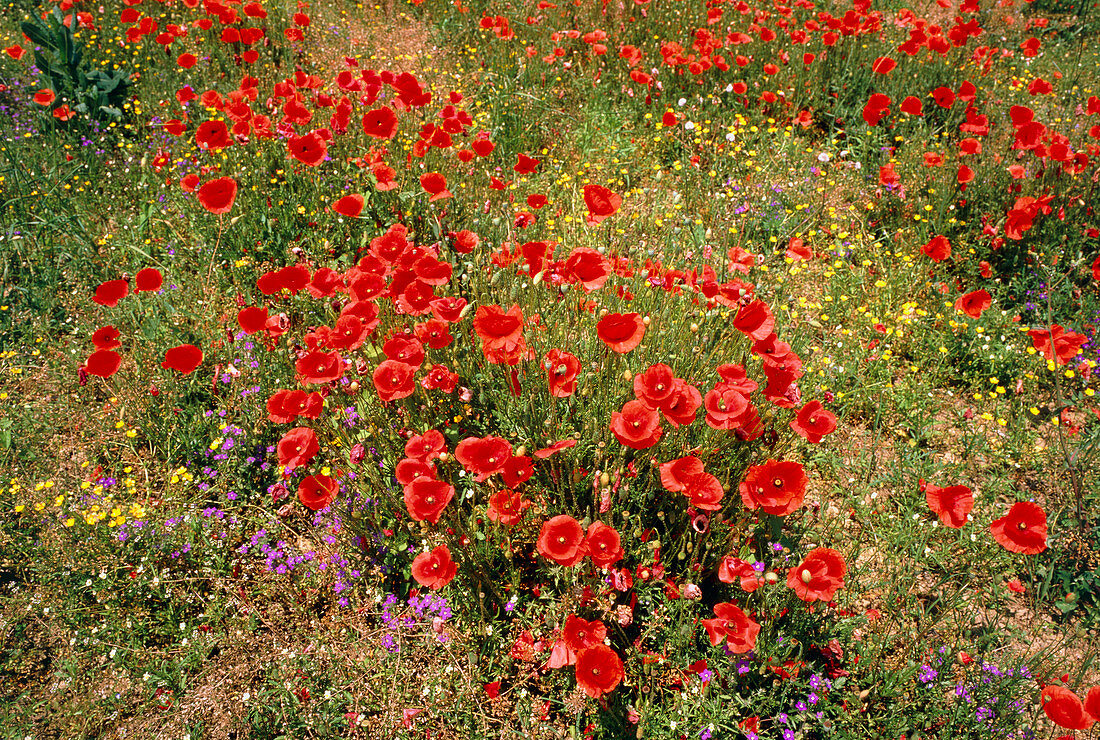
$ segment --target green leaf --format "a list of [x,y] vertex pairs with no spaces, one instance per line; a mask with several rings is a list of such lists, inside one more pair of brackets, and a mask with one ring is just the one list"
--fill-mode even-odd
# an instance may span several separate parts
[[95,83],[101,92],[108,94],[115,90],[122,81],[116,78],[108,78],[104,75]]
[[1062,600],[1058,600],[1055,605],[1062,614],[1068,614],[1076,609],[1077,605],[1077,601],[1069,602]]
[[37,46],[41,46],[52,50],[56,50],[57,46],[53,39],[50,38],[47,30],[36,24],[25,22],[21,26],[22,32]]

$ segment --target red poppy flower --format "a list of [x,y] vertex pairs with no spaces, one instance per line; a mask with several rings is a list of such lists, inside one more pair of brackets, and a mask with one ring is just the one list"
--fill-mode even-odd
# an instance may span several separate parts
[[419,478],[424,477],[434,480],[438,479],[437,473],[434,464],[430,461],[411,458],[407,457],[399,461],[395,467],[394,471],[394,475],[397,481],[403,486],[408,485]]
[[736,581],[744,591],[752,593],[763,585],[764,581],[750,563],[735,557],[727,555],[720,562],[718,572],[718,581],[731,584]]
[[231,146],[233,142],[229,135],[227,124],[222,120],[209,120],[200,124],[196,129],[195,138],[199,148],[210,151],[216,151]]
[[426,461],[438,458],[446,451],[446,440],[438,430],[427,430],[423,435],[415,435],[407,441],[404,449],[406,457]]
[[673,392],[667,400],[662,403],[660,409],[665,420],[675,427],[690,425],[695,419],[698,410],[702,403],[702,397],[697,389],[682,379],[676,378],[673,385]]
[[1032,339],[1034,347],[1044,355],[1048,361],[1053,361],[1058,365],[1065,365],[1079,354],[1081,347],[1087,340],[1086,336],[1072,332],[1065,332],[1061,325],[1053,324],[1049,330],[1031,330],[1027,332]]
[[579,283],[586,293],[596,290],[603,286],[612,273],[608,260],[596,250],[588,248],[576,248],[565,261],[564,269],[569,281]]
[[300,136],[291,136],[287,141],[287,148],[290,155],[307,166],[316,167],[323,162],[327,154],[327,147],[325,142],[317,132],[313,131]]
[[509,459],[505,465],[501,474],[504,484],[509,487],[515,487],[525,482],[531,478],[533,474],[533,467],[531,458],[525,455],[523,456],[515,456]]
[[438,590],[450,583],[457,573],[457,566],[452,560],[449,549],[444,545],[436,546],[430,553],[421,553],[414,558],[412,565],[412,575],[417,583],[432,590]]
[[564,439],[551,444],[534,452],[534,456],[539,459],[546,459],[562,451],[575,447],[576,443],[576,439]]
[[1064,686],[1054,684],[1044,687],[1041,694],[1041,701],[1044,712],[1051,721],[1063,728],[1073,730],[1087,730],[1097,721],[1087,713],[1081,700],[1069,689]]
[[310,269],[303,264],[287,265],[276,272],[276,278],[281,287],[285,289],[293,295],[295,295],[308,286],[310,281]]
[[56,97],[55,93],[49,89],[41,89],[35,94],[33,99],[36,104],[45,107],[50,105],[55,101]]
[[706,511],[717,511],[721,508],[724,491],[722,484],[716,476],[705,472],[689,479],[683,492],[693,507]]
[[635,376],[633,383],[633,389],[637,398],[644,401],[654,408],[661,408],[672,396],[674,392],[676,379],[672,369],[667,365],[660,363],[651,366],[644,372]]
[[1025,196],[1017,199],[1013,206],[1006,215],[1006,220],[1003,227],[1004,234],[1007,238],[1015,240],[1022,240],[1024,236],[1033,226],[1034,221],[1040,212],[1049,213],[1049,207],[1043,210],[1043,206],[1037,199]]
[[872,71],[883,75],[887,75],[896,68],[897,64],[895,60],[889,57],[879,57],[872,63]]
[[495,493],[490,497],[487,514],[490,520],[505,525],[517,525],[522,519],[525,511],[532,503],[524,499],[522,495],[510,489],[506,488]]
[[426,285],[435,286],[442,286],[450,282],[453,274],[453,266],[451,262],[438,259],[434,253],[424,253],[412,262],[412,270],[416,280]]
[[950,108],[955,101],[955,92],[948,88],[941,85],[930,93],[937,105],[944,108]]
[[129,283],[125,280],[120,279],[105,282],[99,285],[92,300],[97,304],[109,307],[115,307],[121,299],[125,297],[129,291]]
[[159,290],[162,286],[163,282],[163,278],[160,272],[154,268],[144,268],[137,273],[135,277],[135,293],[140,292],[154,292]]
[[578,653],[584,649],[602,644],[607,635],[606,625],[598,619],[589,621],[574,615],[568,615],[562,630],[561,637],[568,648]]
[[100,328],[92,334],[92,339],[93,343],[98,350],[112,350],[121,347],[121,342],[119,341],[120,333],[114,326],[108,325]]
[[444,176],[435,172],[430,172],[423,175],[419,178],[422,188],[430,195],[429,202],[452,197],[452,193],[447,188],[447,182]]
[[580,651],[577,656],[576,667],[577,683],[590,698],[598,699],[614,690],[623,679],[623,663],[614,650],[604,644],[598,644]]
[[1037,55],[1041,47],[1041,41],[1034,37],[1032,37],[1021,43],[1019,47],[1023,53],[1023,56],[1030,58]]
[[749,337],[758,341],[764,339],[774,332],[775,321],[774,317],[767,303],[761,300],[754,300],[739,309],[733,321],[734,327]]
[[724,641],[733,654],[744,654],[753,650],[760,630],[760,625],[749,617],[746,613],[734,604],[726,602],[716,604],[714,608],[715,618],[701,620],[711,642],[715,646]]
[[804,405],[790,425],[791,429],[808,441],[815,444],[820,442],[824,437],[836,430],[837,422],[835,415],[825,409],[820,401],[814,400]]
[[387,402],[407,397],[413,394],[415,390],[415,377],[416,367],[402,362],[388,359],[379,364],[372,376],[372,380],[381,400]]
[[397,131],[398,119],[392,109],[383,106],[367,112],[362,119],[363,130],[370,136],[382,139],[391,139]]
[[584,200],[588,209],[587,222],[589,226],[595,226],[618,211],[622,202],[621,196],[605,187],[597,184],[589,184],[584,186],[583,191]]
[[896,187],[900,182],[900,177],[893,168],[892,164],[880,167],[879,174],[879,185],[886,187]]
[[982,153],[982,145],[980,141],[974,138],[966,138],[959,142],[959,148],[961,153],[967,155],[977,155]]
[[566,515],[558,515],[543,523],[537,542],[537,550],[542,556],[563,566],[573,566],[580,562],[586,553],[585,542],[585,531],[573,517]]
[[53,110],[52,115],[59,120],[64,121],[68,121],[75,117],[76,113],[69,108],[68,104],[63,104]]
[[1084,704],[1085,711],[1094,719],[1100,723],[1100,686],[1090,689],[1086,697]]
[[473,323],[474,330],[482,342],[482,348],[486,358],[490,363],[515,365],[519,363],[528,350],[523,335],[523,316],[519,305],[513,305],[506,313],[500,306],[494,305],[478,306]]
[[951,245],[946,236],[938,235],[933,237],[921,248],[921,252],[936,262],[940,262],[945,260],[951,256]]
[[371,331],[367,324],[358,316],[349,314],[341,316],[337,319],[336,324],[331,333],[327,342],[327,346],[334,349],[355,350],[362,346]]
[[844,586],[843,577],[846,572],[846,564],[842,555],[834,550],[820,547],[811,551],[800,565],[791,568],[788,573],[787,584],[801,600],[809,602],[817,600],[830,601],[837,591]]
[[414,326],[414,332],[419,340],[432,349],[443,349],[453,343],[454,339],[450,332],[448,323],[437,319],[431,319],[424,322],[419,323]]
[[973,510],[974,500],[971,490],[967,487],[960,484],[941,488],[932,484],[925,484],[924,490],[928,506],[938,517],[940,521],[944,526],[957,529],[962,527],[968,522],[967,515]]
[[301,503],[311,510],[316,511],[323,509],[331,504],[335,499],[339,491],[339,484],[335,479],[326,475],[318,474],[305,477],[298,486],[298,496]]
[[439,364],[434,364],[421,379],[420,383],[423,388],[430,390],[438,389],[448,394],[453,392],[459,379],[458,375],[450,371],[445,365]]
[[548,384],[551,395],[560,398],[570,397],[576,390],[577,378],[581,368],[581,363],[577,357],[568,352],[556,348],[548,351],[543,362],[547,372]]
[[101,349],[92,353],[87,360],[84,366],[85,370],[88,374],[106,378],[117,372],[121,362],[121,356],[117,353],[113,351],[105,349]]
[[238,312],[238,326],[247,334],[251,334],[264,330],[268,316],[268,311],[266,307],[254,307],[245,307]]
[[177,65],[184,69],[190,69],[194,67],[198,60],[197,56],[191,53],[181,53],[177,58]]
[[299,389],[292,390],[279,390],[268,399],[266,406],[270,420],[274,423],[282,424],[292,421],[298,416],[313,419],[318,418],[323,410],[323,398],[319,393],[315,392],[308,394],[304,391]]
[[686,456],[661,464],[659,468],[661,483],[668,490],[674,492],[684,491],[688,487],[690,480],[705,473],[702,462],[696,456]]
[[455,456],[468,472],[474,474],[476,481],[480,482],[486,480],[490,476],[503,470],[506,464],[512,457],[512,445],[502,438],[491,436],[480,438],[468,437],[459,442],[455,451]]
[[453,498],[455,490],[449,483],[422,476],[405,485],[403,489],[404,493],[404,501],[410,517],[417,521],[427,521],[433,524],[438,523],[441,513]]
[[625,555],[621,545],[620,535],[614,528],[596,520],[590,524],[587,533],[587,551],[596,567],[606,568],[622,559]]
[[343,197],[334,202],[331,207],[333,211],[343,216],[350,218],[354,218],[358,217],[362,210],[364,205],[364,199],[362,195],[358,194],[352,194]]
[[960,311],[975,319],[979,319],[983,312],[991,306],[991,297],[987,290],[980,289],[964,294],[958,298],[955,304],[956,310]]
[[597,323],[597,333],[600,339],[610,348],[617,353],[624,354],[631,351],[641,343],[646,327],[639,313],[609,313]]
[[610,427],[617,440],[625,446],[635,449],[646,449],[657,444],[663,433],[660,424],[660,415],[643,401],[635,400],[626,403],[623,407],[621,412],[612,413]]
[[480,238],[474,232],[467,230],[463,230],[452,235],[452,247],[456,253],[463,254],[471,253],[480,243]]
[[789,241],[785,254],[785,256],[795,262],[802,260],[807,261],[811,259],[813,255],[812,250],[806,245],[802,239],[793,236]]
[[20,45],[13,45],[5,48],[4,51],[13,59],[18,61],[25,55],[25,51]]
[[203,357],[202,351],[196,346],[189,344],[184,344],[167,350],[161,368],[175,370],[185,375],[190,374],[201,364]]
[[921,100],[913,96],[908,96],[900,104],[899,109],[906,114],[914,116],[923,116],[923,104]]
[[540,162],[536,159],[528,156],[522,153],[518,153],[517,158],[517,162],[512,169],[519,174],[533,174],[537,169]]
[[301,357],[296,363],[295,368],[300,381],[304,384],[317,384],[331,382],[339,379],[343,373],[343,362],[338,353],[315,350]]
[[316,435],[313,430],[307,427],[297,427],[286,432],[277,445],[277,453],[279,462],[282,467],[292,469],[307,463],[315,457],[319,451],[319,444]]
[[381,349],[388,359],[400,362],[419,368],[423,363],[425,356],[423,345],[416,338],[405,335],[398,335],[388,339]]
[[743,503],[749,509],[761,508],[767,513],[778,516],[784,516],[791,513],[801,505],[805,495],[808,479],[802,465],[796,462],[768,460],[765,464],[749,467],[739,488]]
[[704,397],[703,404],[706,410],[705,420],[708,426],[716,429],[729,430],[735,430],[741,427],[751,416],[755,411],[747,396],[741,390],[726,383],[720,383]]
[[1041,78],[1036,78],[1029,83],[1028,90],[1031,95],[1047,95],[1053,93],[1053,86],[1047,81]]
[[879,93],[875,93],[870,96],[862,112],[862,117],[869,126],[876,126],[883,118],[889,114],[888,108],[892,101],[889,96]]
[[228,213],[232,209],[237,192],[238,186],[235,180],[230,177],[222,177],[204,183],[197,191],[197,196],[200,203],[208,212],[217,215]]
[[1047,546],[1047,520],[1045,512],[1038,504],[1031,502],[1016,502],[1005,516],[995,520],[989,526],[995,540],[1009,551],[1022,554],[1036,554],[1044,551]]
[[454,323],[460,320],[462,316],[462,311],[466,308],[467,302],[465,298],[446,297],[442,298],[435,298],[430,301],[431,310],[434,317],[442,321],[450,323]]

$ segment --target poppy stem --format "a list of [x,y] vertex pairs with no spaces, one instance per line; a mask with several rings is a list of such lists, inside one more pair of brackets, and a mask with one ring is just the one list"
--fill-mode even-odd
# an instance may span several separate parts
[[218,214],[218,232],[208,268],[207,283],[210,284],[214,264],[224,230],[224,214]]
[[[1062,390],[1061,373],[1058,369],[1058,355],[1053,332],[1053,319],[1052,296],[1054,288],[1052,271],[1048,266],[1045,270],[1047,280],[1046,293],[1046,301],[1048,324],[1047,329],[1050,353],[1055,366],[1053,374],[1056,406],[1055,411],[1055,431],[1074,497],[1075,513],[1080,534],[1085,535],[1086,526],[1083,508],[1083,492],[1076,458],[1069,450],[1063,429],[1061,414],[1067,407]],[[1065,279],[1066,275],[1060,275],[1058,283]]]

